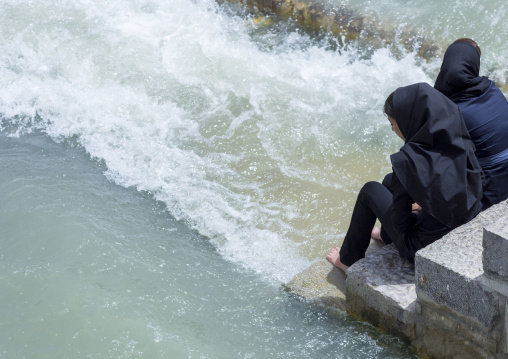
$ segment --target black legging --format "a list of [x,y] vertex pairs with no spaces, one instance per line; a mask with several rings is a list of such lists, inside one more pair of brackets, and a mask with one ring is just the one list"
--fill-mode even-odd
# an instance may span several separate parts
[[372,230],[377,219],[379,219],[382,225],[382,238],[385,243],[393,242],[402,257],[410,260],[414,260],[414,255],[417,250],[423,248],[418,240],[409,234],[398,232],[395,228],[391,219],[392,195],[388,188],[390,182],[388,178],[389,174],[385,179],[382,184],[378,182],[368,182],[362,188],[358,196],[353,212],[350,225],[341,248],[340,255],[340,261],[344,264],[348,266],[363,258],[370,243]]

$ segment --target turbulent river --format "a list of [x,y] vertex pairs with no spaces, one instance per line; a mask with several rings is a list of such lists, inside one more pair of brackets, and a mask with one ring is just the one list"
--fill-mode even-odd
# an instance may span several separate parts
[[[403,144],[393,134],[381,108],[387,95],[396,88],[416,82],[434,83],[441,58],[424,59],[398,43],[382,46],[375,31],[352,41],[306,29],[295,22],[248,11],[236,4],[204,0],[0,0],[0,358],[411,358],[417,355],[399,341],[339,312],[335,316],[297,300],[280,286],[343,240],[357,192],[365,181],[381,179],[390,169],[389,156]],[[507,18],[508,6],[505,1],[352,1],[332,0],[326,5],[351,9],[400,34],[412,32],[430,40],[442,49],[458,37],[473,37],[482,47],[482,74],[494,79],[504,90],[508,76]]]

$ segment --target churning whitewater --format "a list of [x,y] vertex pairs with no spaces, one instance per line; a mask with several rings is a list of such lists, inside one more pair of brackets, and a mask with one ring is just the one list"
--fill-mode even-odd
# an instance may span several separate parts
[[417,82],[434,83],[442,58],[427,60],[397,42],[406,31],[421,35],[443,48],[458,37],[473,37],[482,47],[482,75],[488,75],[504,89],[508,75],[507,25],[504,21],[508,7],[504,1],[404,1],[331,0],[327,5],[347,7],[393,30],[392,43],[380,44],[375,31],[352,41],[305,29],[293,20],[280,21],[274,15],[254,13],[235,3],[209,0],[80,0],[76,1],[6,0],[0,1],[0,123],[1,179],[0,309],[0,357],[182,358],[406,358],[415,356],[403,344],[341,314],[338,320],[291,298],[280,286],[342,241],[359,188],[368,180],[380,181],[390,169],[389,155],[402,145],[392,134],[381,105],[395,88]]

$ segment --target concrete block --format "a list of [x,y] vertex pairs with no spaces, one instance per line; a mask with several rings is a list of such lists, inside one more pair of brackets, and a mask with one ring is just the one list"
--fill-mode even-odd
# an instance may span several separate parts
[[412,264],[402,259],[393,245],[387,245],[351,266],[347,271],[346,290],[346,308],[349,313],[362,319],[370,322],[384,331],[410,341],[415,337],[415,304],[416,298],[414,268]]
[[437,358],[492,358],[497,349],[497,344],[501,335],[501,330],[491,330],[487,329],[477,322],[476,320],[463,315],[446,306],[441,306],[432,302],[422,302],[419,297],[417,302],[422,306],[421,314],[417,319],[417,328],[419,335],[415,343],[415,346]]
[[433,327],[426,331],[425,342],[425,351],[427,357],[434,358],[457,359],[493,359],[495,354],[488,352],[482,348],[458,336],[454,337],[450,336],[448,332],[439,328]]
[[446,236],[427,247],[417,252],[415,260],[416,272],[416,291],[419,298],[436,302],[441,305],[446,305],[463,315],[476,319],[482,325],[487,328],[492,328],[500,320],[500,313],[498,300],[493,291],[482,284],[481,278],[483,274],[482,254],[483,250],[483,228],[492,224],[507,214],[508,205],[505,201],[479,214],[475,219],[451,232]]
[[[286,289],[292,292],[307,301],[332,309],[346,311],[346,305],[345,297],[346,289],[346,274],[325,259],[323,259],[314,263],[306,269],[297,275],[290,281],[283,285]],[[372,240],[365,256],[369,256],[383,246],[381,242]]]
[[484,229],[483,236],[483,269],[488,274],[493,273],[508,280],[508,217],[503,217]]
[[331,308],[346,311],[345,298],[345,290],[346,274],[325,259],[322,259],[312,265],[296,276],[289,282],[283,285],[286,289],[292,291],[293,293],[310,302]]
[[502,346],[501,344],[503,354],[506,355],[508,355],[508,314],[507,316],[508,310],[508,303],[506,303],[505,306],[505,315],[504,320],[503,335]]

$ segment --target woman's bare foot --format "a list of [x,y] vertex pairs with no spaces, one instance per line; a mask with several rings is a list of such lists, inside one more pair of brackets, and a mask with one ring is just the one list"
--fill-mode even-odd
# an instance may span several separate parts
[[326,257],[328,261],[329,261],[340,269],[345,272],[350,267],[343,264],[340,260],[340,248],[336,247],[334,247]]
[[375,227],[372,229],[371,236],[372,238],[379,241],[383,242],[381,235],[381,228],[379,227]]

